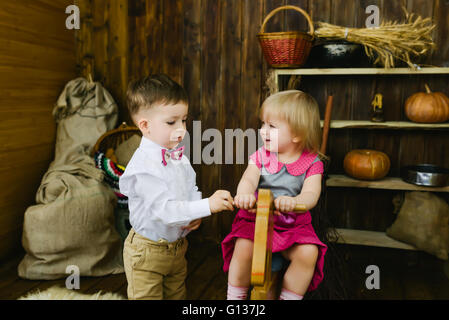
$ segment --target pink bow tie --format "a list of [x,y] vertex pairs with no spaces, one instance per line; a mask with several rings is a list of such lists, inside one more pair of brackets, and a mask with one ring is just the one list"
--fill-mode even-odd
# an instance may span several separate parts
[[183,146],[179,148],[172,151],[170,151],[166,149],[162,149],[162,162],[165,167],[167,165],[167,161],[171,159],[174,160],[181,160],[183,152],[185,147]]

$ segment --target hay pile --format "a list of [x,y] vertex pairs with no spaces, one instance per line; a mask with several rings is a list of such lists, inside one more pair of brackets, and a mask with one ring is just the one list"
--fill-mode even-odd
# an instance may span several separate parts
[[380,26],[375,28],[347,28],[322,22],[318,22],[318,28],[315,32],[315,36],[320,38],[333,39],[344,39],[350,42],[358,43],[364,45],[366,53],[369,57],[373,59],[375,64],[379,63],[386,68],[394,67],[395,59],[406,62],[409,67],[415,69],[416,65],[412,62],[411,57],[418,57],[427,54],[435,45],[432,38],[432,32],[435,26],[432,22],[431,18],[423,18],[414,14],[410,14],[403,8],[407,19],[403,23],[393,22],[382,22]]

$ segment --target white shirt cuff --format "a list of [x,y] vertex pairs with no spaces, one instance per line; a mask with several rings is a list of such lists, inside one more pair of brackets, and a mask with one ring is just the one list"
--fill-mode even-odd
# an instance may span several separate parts
[[189,202],[190,210],[193,214],[192,220],[193,220],[209,216],[211,215],[211,214],[208,197],[204,199]]

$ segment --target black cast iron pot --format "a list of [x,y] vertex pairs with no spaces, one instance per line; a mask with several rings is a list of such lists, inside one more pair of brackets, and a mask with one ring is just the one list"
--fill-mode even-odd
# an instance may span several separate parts
[[401,168],[401,176],[404,181],[413,184],[421,186],[438,187],[444,187],[449,185],[449,169],[444,168],[429,164],[419,164],[421,165],[408,166]]
[[314,46],[311,50],[307,64],[307,67],[314,68],[357,68],[370,66],[368,58],[365,53],[364,48],[361,44],[353,43],[343,40],[329,40]]

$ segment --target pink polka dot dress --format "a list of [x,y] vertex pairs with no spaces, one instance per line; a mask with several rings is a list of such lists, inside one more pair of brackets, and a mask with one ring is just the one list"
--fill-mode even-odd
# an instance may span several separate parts
[[[285,164],[277,160],[277,154],[269,151],[262,147],[249,157],[257,166],[262,171],[257,189],[264,188],[271,190],[275,199],[281,195],[293,197],[300,193],[305,180],[312,175],[323,174],[323,164],[319,159],[317,155],[304,150],[299,158],[293,163]],[[312,218],[310,212],[309,211],[299,214],[292,212],[284,213],[280,216],[274,215],[274,223],[273,242],[272,247],[273,253],[283,251],[291,247],[296,243],[301,244],[315,244],[318,248],[319,252],[314,274],[311,282],[307,291],[312,291],[316,289],[321,282],[323,278],[324,257],[327,250],[327,246],[319,240],[311,224]],[[232,225],[232,230],[225,238],[222,243],[222,249],[224,262],[223,271],[228,272],[235,244],[236,238],[254,239],[255,218],[255,214],[251,213],[246,210],[240,209],[237,213]]]

